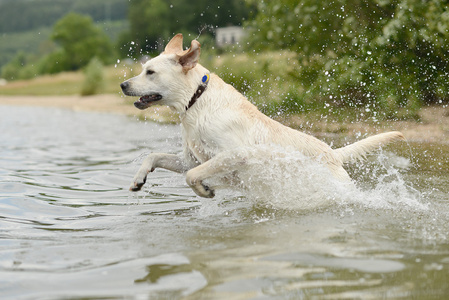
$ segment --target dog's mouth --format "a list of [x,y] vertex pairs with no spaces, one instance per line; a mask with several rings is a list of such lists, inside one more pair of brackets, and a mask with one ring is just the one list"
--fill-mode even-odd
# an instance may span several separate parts
[[162,99],[162,95],[158,94],[159,93],[155,93],[153,94],[147,95],[140,97],[138,101],[134,102],[134,106],[137,108],[142,110],[147,108],[153,104],[153,103]]

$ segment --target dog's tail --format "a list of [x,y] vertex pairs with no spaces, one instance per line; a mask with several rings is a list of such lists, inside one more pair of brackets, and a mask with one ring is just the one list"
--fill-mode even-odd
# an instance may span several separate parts
[[391,142],[405,139],[402,133],[398,131],[393,131],[391,132],[383,133],[366,138],[362,140],[346,146],[341,148],[336,149],[335,151],[340,158],[343,163],[349,162],[353,160],[360,159],[364,158],[367,153],[376,149]]

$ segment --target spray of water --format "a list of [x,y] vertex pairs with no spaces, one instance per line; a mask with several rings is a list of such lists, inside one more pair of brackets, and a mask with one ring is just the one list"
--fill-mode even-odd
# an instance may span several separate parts
[[[237,186],[240,187],[246,198],[253,202],[256,207],[267,207],[280,210],[292,210],[296,211],[311,210],[330,206],[361,207],[375,209],[396,209],[400,207],[415,210],[426,210],[427,206],[421,193],[415,189],[404,180],[400,170],[408,166],[409,161],[405,158],[383,153],[373,156],[370,163],[356,166],[357,172],[364,172],[368,174],[362,183],[355,180],[348,182],[342,182],[334,178],[328,169],[320,163],[305,156],[299,152],[274,146],[259,146],[250,148],[244,148],[222,155],[230,157],[229,161],[245,161],[238,166],[238,179]],[[237,167],[230,164],[230,169]]]

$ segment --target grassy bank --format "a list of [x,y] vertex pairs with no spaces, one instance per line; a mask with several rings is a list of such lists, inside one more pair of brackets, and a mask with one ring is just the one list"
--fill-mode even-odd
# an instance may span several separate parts
[[[10,95],[8,96],[19,95],[41,96],[50,95],[75,95],[80,94],[85,75],[83,71],[78,71],[76,72],[65,72],[53,75],[44,75],[28,80],[20,80],[9,82],[6,85],[0,86],[0,95]],[[112,94],[121,92],[119,86],[122,81],[125,74],[130,72],[129,69],[122,66],[117,67],[111,66],[103,68],[103,83],[99,93],[105,93]]]

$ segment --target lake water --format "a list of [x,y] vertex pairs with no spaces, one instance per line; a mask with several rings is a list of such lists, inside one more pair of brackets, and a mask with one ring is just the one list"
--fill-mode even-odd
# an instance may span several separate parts
[[[260,165],[247,176],[257,178],[253,184],[270,182],[263,189],[241,194],[234,191],[219,191],[214,199],[200,199],[186,186],[183,176],[161,170],[151,173],[143,191],[136,194],[128,192],[130,181],[145,155],[152,151],[178,153],[181,149],[179,126],[145,122],[122,116],[45,108],[0,106],[0,299],[382,299],[449,299],[449,186],[448,161],[449,147],[444,143],[436,145],[404,143],[370,156],[366,162],[350,166],[351,175],[358,180],[356,186],[342,187],[320,173],[310,176],[317,166],[296,167],[294,155]],[[313,204],[322,201],[321,207]]]

